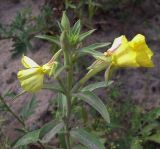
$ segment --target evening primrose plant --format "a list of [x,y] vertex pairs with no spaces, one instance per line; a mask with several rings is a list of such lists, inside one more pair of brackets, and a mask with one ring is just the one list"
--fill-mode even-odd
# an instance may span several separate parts
[[[83,112],[87,111],[84,104],[82,107],[82,101],[88,104],[99,113],[106,123],[106,127],[110,122],[110,117],[105,104],[93,91],[98,88],[110,86],[112,82],[109,79],[110,73],[113,68],[126,67],[153,67],[154,65],[151,59],[153,54],[145,42],[145,36],[138,34],[129,42],[124,35],[115,39],[111,47],[106,52],[102,53],[95,49],[107,48],[110,43],[97,43],[84,47],[82,47],[83,40],[94,32],[94,29],[84,33],[81,33],[81,22],[77,21],[72,28],[69,20],[64,11],[61,21],[59,25],[61,32],[60,36],[56,37],[45,35],[39,35],[38,38],[49,41],[58,46],[60,50],[55,53],[49,62],[41,66],[39,65],[30,58],[26,56],[22,56],[22,63],[25,68],[24,70],[19,70],[17,77],[24,91],[20,95],[26,92],[33,93],[37,93],[39,90],[46,89],[52,90],[57,96],[58,108],[59,114],[52,120],[40,128],[35,130],[26,127],[25,120],[14,113],[7,104],[5,104],[9,110],[22,125],[24,127],[20,130],[24,134],[14,143],[13,148],[20,147],[25,147],[30,144],[34,143],[44,149],[57,147],[49,146],[49,143],[54,136],[58,134],[60,143],[59,147],[66,149],[105,149],[104,143],[83,124],[80,121],[76,116],[74,111],[78,106]],[[82,57],[87,55],[91,55],[96,59],[89,68],[88,72],[80,79],[74,73],[77,61]],[[85,85],[89,79],[102,70],[106,70],[105,75],[105,81],[92,83],[92,84]],[[46,74],[47,75],[54,78],[55,83],[45,83],[44,79]],[[76,120],[76,127],[71,120],[74,116]],[[33,101],[31,99],[28,109],[31,106]],[[4,98],[0,99],[5,103]]]

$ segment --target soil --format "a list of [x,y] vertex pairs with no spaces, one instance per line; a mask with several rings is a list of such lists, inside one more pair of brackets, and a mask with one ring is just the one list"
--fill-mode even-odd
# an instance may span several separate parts
[[[145,5],[141,8],[131,11],[129,17],[125,19],[117,19],[115,14],[114,18],[111,13],[112,18],[106,15],[108,14],[103,13],[98,17],[96,16],[93,20],[94,28],[97,28],[97,30],[86,42],[86,44],[97,42],[103,42],[110,41],[112,42],[114,38],[124,34],[130,39],[137,34],[140,33],[145,35],[149,46],[154,52],[153,60],[155,64],[155,67],[150,69],[141,68],[137,69],[121,69],[117,71],[116,76],[112,79],[120,81],[117,86],[120,92],[124,97],[128,96],[138,104],[142,105],[145,109],[149,109],[160,106],[160,14],[160,5],[155,0],[154,9],[148,0]],[[0,82],[1,86],[0,91],[1,95],[5,92],[10,90],[16,94],[20,93],[22,90],[18,81],[16,77],[18,70],[22,69],[21,58],[13,59],[11,57],[12,41],[9,39],[5,40],[0,40],[0,78],[1,76]],[[4,1],[0,0],[0,21],[4,24],[9,24],[16,14],[17,11],[19,11],[28,6],[32,8],[34,16],[39,13],[39,8],[44,4],[44,0],[34,0],[36,1],[28,0],[6,0]],[[30,127],[34,127],[34,125],[41,125],[39,119],[48,111],[49,107],[49,100],[55,96],[52,92],[44,90],[36,94],[38,102],[38,107],[35,112],[27,122],[28,125],[33,125]],[[26,54],[37,62],[37,63],[42,64],[46,63],[51,57],[51,54],[49,50],[51,45],[45,42],[45,43],[37,42],[39,43],[33,43],[35,47],[38,47],[36,51],[32,52],[30,51]],[[31,96],[32,95],[26,94],[14,101],[14,102],[8,99],[8,103],[15,111],[19,112],[22,107]],[[10,117],[10,119],[7,128],[6,134],[8,137],[13,139],[17,135],[13,128],[17,127],[17,122]],[[116,10],[115,13],[119,13]],[[41,44],[41,46],[37,45]]]

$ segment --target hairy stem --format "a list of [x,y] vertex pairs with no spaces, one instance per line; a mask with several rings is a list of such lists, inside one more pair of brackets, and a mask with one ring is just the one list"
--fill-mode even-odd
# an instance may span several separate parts
[[[61,34],[60,38],[61,48],[63,50],[64,56],[64,65],[66,68],[66,77],[65,86],[64,83],[60,81],[60,78],[58,81],[63,90],[66,97],[67,102],[66,115],[64,116],[65,132],[65,140],[67,149],[71,149],[70,140],[69,124],[71,111],[71,98],[72,84],[72,80],[74,76],[73,75],[73,65],[72,61],[71,48],[69,46],[68,42],[67,31],[63,31]],[[68,2],[67,0],[66,2]]]
[[65,94],[67,99],[67,112],[65,118],[65,140],[67,148],[67,149],[71,149],[70,142],[69,126],[70,117],[71,111],[71,96],[72,84],[73,72],[72,68],[73,69],[71,61],[71,53],[70,55],[69,51],[65,51],[64,54],[65,52],[65,65],[67,65],[68,66],[66,70],[67,71],[66,84],[66,90]]
[[65,128],[66,134],[65,132],[65,137],[67,148],[67,149],[71,149],[70,144],[70,140],[69,127],[69,123],[71,111],[71,88],[72,84],[71,86],[72,80],[71,76],[72,77],[73,77],[70,70],[67,72],[67,91],[66,95],[67,99],[67,111],[65,121]]

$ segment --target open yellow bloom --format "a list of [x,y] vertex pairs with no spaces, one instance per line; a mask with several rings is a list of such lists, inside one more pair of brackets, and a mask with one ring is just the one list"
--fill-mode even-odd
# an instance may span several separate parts
[[100,55],[94,55],[94,56],[96,59],[96,61],[92,63],[92,64],[89,68],[88,66],[89,71],[88,72],[80,81],[81,85],[82,84],[97,73],[105,69],[106,69],[105,74],[105,80],[107,81],[110,76],[111,72],[114,67],[153,67],[154,65],[151,59],[153,55],[153,53],[146,43],[144,35],[138,34],[130,41],[128,41],[126,37],[123,35],[115,39],[112,45],[104,54]]
[[112,64],[113,66],[122,67],[153,67],[154,65],[151,59],[153,55],[153,53],[149,47],[148,47],[146,43],[144,35],[138,34],[130,41],[128,41],[124,35],[121,36],[115,39],[111,48],[106,52],[103,54],[110,57],[111,55],[112,59]]
[[44,74],[49,74],[50,71],[54,63],[54,60],[52,59],[46,64],[42,66],[40,66],[35,62],[33,60],[26,56],[23,56],[22,61],[23,66],[28,69],[22,70],[20,70],[17,75],[18,78],[23,89],[28,92],[35,92],[39,90],[43,87]]

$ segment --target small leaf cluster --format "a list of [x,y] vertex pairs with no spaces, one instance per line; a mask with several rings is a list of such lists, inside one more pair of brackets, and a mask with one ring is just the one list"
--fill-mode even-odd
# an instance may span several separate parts
[[48,31],[54,26],[53,15],[51,10],[50,7],[46,6],[44,6],[41,10],[40,14],[37,16],[33,16],[32,14],[32,10],[29,8],[27,8],[21,11],[17,12],[17,14],[11,23],[7,25],[1,24],[0,25],[0,39],[7,39],[11,38],[13,42],[13,46],[12,44],[13,49],[11,51],[13,56],[15,56],[21,54],[26,53],[28,49],[32,49],[31,39],[33,39],[35,35],[39,33],[40,32],[46,32]]

